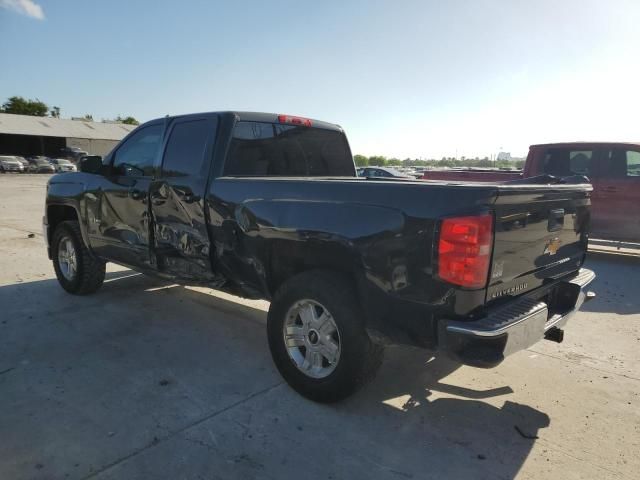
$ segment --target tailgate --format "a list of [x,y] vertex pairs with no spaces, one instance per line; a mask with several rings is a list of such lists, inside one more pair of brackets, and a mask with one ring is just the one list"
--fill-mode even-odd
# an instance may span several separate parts
[[486,301],[490,302],[506,296],[514,296],[541,286],[545,282],[575,272],[582,264],[587,251],[591,184],[567,185],[561,184],[540,186],[526,185],[500,186],[495,206],[495,236],[492,263],[490,269]]

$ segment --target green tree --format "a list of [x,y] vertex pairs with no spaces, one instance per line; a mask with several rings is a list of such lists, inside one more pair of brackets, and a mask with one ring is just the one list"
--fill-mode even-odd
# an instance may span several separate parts
[[400,160],[396,158],[390,158],[386,163],[387,165],[392,166],[402,166],[403,164],[404,163]]
[[134,125],[139,125],[139,121],[134,118],[135,117],[130,116],[124,117],[118,116],[115,120],[118,122],[125,124]]
[[387,161],[386,157],[382,156],[370,156],[368,160],[368,164],[372,166],[382,166],[386,165],[386,161]]
[[3,104],[0,110],[4,113],[37,116],[45,117],[49,110],[46,104],[37,99],[33,100],[28,99],[18,96],[12,96]]
[[364,167],[368,166],[368,159],[366,156],[357,154],[354,157],[354,161],[357,167]]

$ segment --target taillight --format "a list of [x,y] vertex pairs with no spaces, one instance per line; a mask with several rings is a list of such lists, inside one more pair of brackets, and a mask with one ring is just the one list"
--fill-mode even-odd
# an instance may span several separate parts
[[283,123],[303,126],[310,127],[312,126],[312,121],[306,118],[288,115],[278,115],[278,122]]
[[438,246],[438,274],[441,279],[454,284],[470,288],[481,288],[486,286],[488,276],[493,240],[493,216],[487,213],[486,215],[449,218],[442,221]]

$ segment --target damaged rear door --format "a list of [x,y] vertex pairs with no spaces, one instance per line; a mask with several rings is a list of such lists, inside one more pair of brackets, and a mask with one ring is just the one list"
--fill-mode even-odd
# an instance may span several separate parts
[[210,249],[204,205],[207,180],[210,167],[217,126],[217,116],[213,114],[204,114],[178,118],[170,125],[164,149],[160,176],[150,187],[150,200],[153,224],[152,233],[153,237],[152,248],[157,264],[158,270],[172,276],[189,279],[205,279],[213,276],[209,254]]

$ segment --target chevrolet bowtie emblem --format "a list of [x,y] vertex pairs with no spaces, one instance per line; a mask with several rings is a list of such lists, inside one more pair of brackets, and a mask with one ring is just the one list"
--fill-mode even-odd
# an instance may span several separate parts
[[557,237],[555,237],[547,242],[544,250],[543,254],[555,255],[560,247],[561,243],[561,240]]

